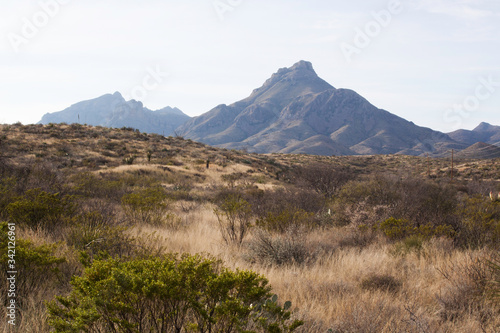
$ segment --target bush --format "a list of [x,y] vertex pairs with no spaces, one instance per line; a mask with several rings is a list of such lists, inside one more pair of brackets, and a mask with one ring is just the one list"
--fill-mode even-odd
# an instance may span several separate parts
[[285,302],[284,307],[278,306],[277,297],[271,297],[268,281],[263,277],[249,271],[238,271],[234,272],[222,267],[221,262],[213,259],[204,259],[199,256],[183,255],[180,259],[173,255],[164,257],[127,261],[108,260],[104,261],[95,261],[92,266],[86,269],[82,277],[75,277],[72,282],[73,289],[69,297],[60,297],[48,304],[49,322],[56,332],[117,332],[184,332],[188,331],[207,332],[291,332],[301,325],[300,321],[291,322],[290,302]]
[[73,175],[70,179],[72,186],[72,192],[76,195],[88,198],[100,198],[111,199],[119,201],[126,192],[126,185],[124,179],[105,179],[90,172],[83,172]]
[[292,172],[291,177],[295,183],[311,189],[327,198],[333,197],[342,186],[354,177],[353,171],[347,167],[339,166],[335,166],[331,164],[323,163],[313,163],[308,165],[295,168]]
[[500,203],[496,202],[491,202],[489,199],[482,196],[475,196],[465,200],[459,208],[459,215],[461,219],[458,229],[457,242],[462,246],[475,248],[488,245],[498,248],[500,236]]
[[448,282],[443,291],[437,297],[438,302],[441,307],[439,314],[444,320],[454,321],[462,317],[473,315],[477,315],[487,321],[492,314],[490,312],[491,308],[486,303],[488,287],[492,277],[492,272],[483,253],[478,254],[468,254],[464,259],[459,262],[449,262],[437,269]]
[[491,271],[492,278],[490,282],[489,291],[490,295],[494,302],[498,305],[500,305],[500,260],[497,258],[491,258],[493,259],[487,261],[489,267]]
[[455,212],[458,202],[456,190],[448,185],[441,185],[416,178],[401,179],[387,176],[377,175],[362,181],[354,181],[345,185],[339,193],[335,203],[337,217],[344,225],[356,220],[356,216],[364,216],[370,219],[361,222],[372,226],[378,221],[392,217],[409,221],[412,226],[418,228],[423,225],[440,226],[456,226]]
[[20,225],[26,225],[32,228],[42,227],[52,231],[66,224],[69,218],[74,214],[76,207],[71,196],[62,196],[58,193],[52,194],[39,189],[28,190],[23,196],[15,198],[6,208],[10,221]]
[[251,262],[257,262],[266,265],[276,265],[278,266],[292,264],[303,264],[309,259],[314,259],[314,253],[310,253],[307,249],[304,243],[304,240],[297,235],[290,232],[278,235],[273,235],[264,230],[256,230],[253,240],[249,242],[245,256],[246,259]]
[[390,218],[380,223],[379,228],[389,239],[394,240],[403,240],[412,237],[417,237],[423,239],[429,239],[433,237],[438,237],[442,236],[453,237],[454,233],[453,229],[449,226],[439,226],[435,227],[429,224],[416,227],[409,221],[405,219],[400,219]]
[[213,210],[217,218],[222,237],[226,244],[236,244],[240,245],[246,235],[251,224],[251,209],[249,203],[238,196],[234,195],[226,198],[219,206],[220,207]]
[[[50,288],[53,288],[61,284],[59,273],[60,265],[66,261],[65,258],[59,257],[55,254],[59,244],[47,244],[39,246],[34,245],[31,241],[22,239],[15,239],[16,227],[3,221],[0,225],[0,274],[2,281],[7,281],[7,272],[13,270],[7,265],[14,264],[16,269],[20,274],[16,275],[16,288],[15,292],[18,305],[22,305],[26,301],[28,297],[43,298],[43,295],[47,294]],[[8,283],[2,283],[0,289],[1,295],[7,295]],[[15,253],[9,252],[9,243],[15,243]]]
[[14,190],[16,183],[16,179],[13,177],[8,177],[10,178],[6,178],[0,179],[0,218],[5,217],[7,217],[6,209],[7,207],[12,201],[15,198],[16,194]]
[[291,229],[296,229],[301,228],[312,229],[313,225],[313,220],[314,214],[299,209],[294,211],[286,210],[282,211],[278,214],[272,213],[274,212],[269,212],[266,217],[257,220],[256,225],[268,231],[273,232],[285,233],[287,231]]
[[367,290],[373,291],[377,290],[381,291],[394,293],[398,291],[402,284],[396,279],[390,275],[372,274],[362,279],[362,280],[360,285],[362,289]]
[[161,187],[154,187],[152,188],[147,188],[133,193],[127,194],[122,197],[122,206],[130,222],[135,223],[139,222],[142,223],[156,225],[163,225],[166,214],[166,210],[168,206],[166,193]]
[[247,190],[242,195],[251,205],[253,214],[260,219],[266,219],[270,213],[275,216],[278,216],[284,212],[296,212],[300,211],[317,215],[323,210],[325,201],[321,195],[313,191],[306,189],[297,190],[284,188],[277,188],[279,189],[269,191],[253,190]]

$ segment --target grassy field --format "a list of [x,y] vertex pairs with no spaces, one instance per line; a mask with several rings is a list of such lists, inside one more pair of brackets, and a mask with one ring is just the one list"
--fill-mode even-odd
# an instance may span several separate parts
[[[231,270],[251,270],[267,278],[280,303],[291,301],[292,319],[304,320],[298,332],[500,332],[499,270],[500,228],[500,202],[491,202],[489,192],[500,192],[500,160],[455,160],[452,170],[451,160],[397,155],[363,156],[317,156],[273,154],[261,155],[215,148],[181,138],[144,134],[129,128],[111,129],[73,124],[69,125],[0,125],[0,221],[16,224],[18,280],[16,328],[2,321],[2,332],[51,332],[45,303],[57,296],[68,296],[72,290],[71,277],[80,275],[96,261],[114,258],[124,261],[170,253],[201,254],[219,259]],[[6,228],[2,226],[2,279],[8,278]],[[2,286],[0,297],[6,306],[8,290]]]

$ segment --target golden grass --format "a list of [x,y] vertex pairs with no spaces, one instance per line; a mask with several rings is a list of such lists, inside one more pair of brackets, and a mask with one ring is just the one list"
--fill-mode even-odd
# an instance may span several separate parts
[[[274,293],[278,294],[281,301],[290,300],[297,309],[297,315],[307,321],[302,332],[325,332],[329,328],[337,328],[341,332],[478,332],[486,327],[486,332],[498,332],[500,320],[491,317],[484,323],[477,313],[465,313],[454,321],[446,321],[441,318],[442,305],[438,301],[438,297],[454,291],[449,281],[440,273],[450,267],[457,267],[472,257],[480,257],[485,254],[481,250],[465,252],[453,249],[446,239],[434,240],[425,244],[420,253],[414,252],[404,255],[395,255],[393,250],[395,246],[379,239],[372,244],[363,248],[335,248],[331,253],[325,254],[313,263],[303,265],[269,266],[248,263],[243,258],[244,247],[228,246],[222,242],[212,205],[205,204],[187,213],[176,209],[175,213],[184,221],[187,221],[187,227],[179,230],[171,230],[163,228],[145,227],[139,228],[142,233],[156,233],[161,243],[168,251],[180,253],[208,253],[223,260],[226,266],[235,269],[250,269],[266,276],[269,280]],[[389,292],[382,290],[364,290],[360,285],[362,280],[374,274],[393,277],[397,281],[401,282],[401,288],[396,292]],[[304,241],[313,244],[330,240],[333,244],[347,234],[349,230],[341,229],[335,229],[327,231],[317,231],[306,235]],[[462,280],[461,272],[451,272]]]

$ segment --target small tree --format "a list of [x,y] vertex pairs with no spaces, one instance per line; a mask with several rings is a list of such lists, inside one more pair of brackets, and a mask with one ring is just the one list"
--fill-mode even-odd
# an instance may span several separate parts
[[248,202],[236,195],[229,195],[219,206],[219,208],[214,209],[214,213],[216,214],[222,236],[226,244],[236,244],[241,245],[242,242],[251,224],[251,217],[252,217],[250,204]]

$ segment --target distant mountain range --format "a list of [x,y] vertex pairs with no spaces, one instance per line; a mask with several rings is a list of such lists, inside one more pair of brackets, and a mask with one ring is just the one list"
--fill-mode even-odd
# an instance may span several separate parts
[[156,133],[168,136],[174,134],[175,129],[191,118],[185,114],[180,110],[176,108],[167,107],[160,110],[152,111],[144,107],[142,103],[134,100],[126,101],[118,91],[113,94],[108,94],[95,99],[79,102],[62,111],[44,115],[39,123],[43,124],[64,122],[69,123],[78,123],[92,125],[118,128],[125,127],[132,127],[143,132],[152,133]]
[[474,131],[461,130],[446,134],[422,127],[374,106],[356,92],[346,89],[336,89],[318,76],[309,62],[301,61],[289,68],[282,68],[247,98],[230,105],[223,104],[200,116],[191,118],[175,107],[154,111],[144,108],[142,103],[133,100],[126,102],[120,94],[105,95],[93,100],[78,103],[63,111],[45,115],[40,123],[77,122],[112,127],[133,127],[142,131],[170,135],[174,133],[211,145],[233,149],[246,149],[251,152],[266,153],[298,153],[322,155],[393,154],[422,155],[429,153],[435,156],[443,156],[452,149],[459,151],[467,149],[466,155],[473,158],[476,151],[479,156],[497,157],[494,148],[500,144],[500,127],[482,123]]

